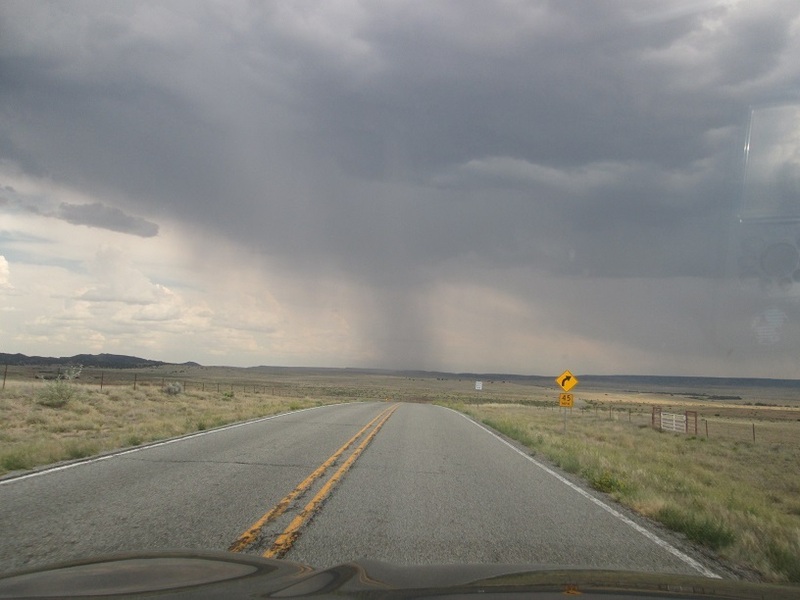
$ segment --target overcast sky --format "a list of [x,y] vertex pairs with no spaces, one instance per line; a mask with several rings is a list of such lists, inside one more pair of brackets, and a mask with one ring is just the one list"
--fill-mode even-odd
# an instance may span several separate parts
[[[4,0],[0,6],[0,351],[53,356],[105,352],[207,364],[381,367],[556,375],[561,372],[726,375],[799,377],[796,291],[792,282],[744,283],[732,265],[741,263],[740,231],[733,226],[742,194],[742,156],[750,107],[796,100],[800,86],[800,4],[796,0],[524,1],[392,1],[177,2]],[[769,277],[784,278],[774,261],[795,259],[785,244],[759,263]],[[797,239],[797,232],[784,222],[779,234],[761,228],[755,237]],[[800,164],[797,152],[779,164],[789,173]]]

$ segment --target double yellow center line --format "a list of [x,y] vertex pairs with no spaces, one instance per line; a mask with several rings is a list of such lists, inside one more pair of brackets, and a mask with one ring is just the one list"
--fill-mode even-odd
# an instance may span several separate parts
[[241,552],[256,542],[263,528],[286,512],[292,503],[301,496],[362,437],[366,435],[337,470],[330,477],[300,512],[292,520],[283,532],[279,534],[269,549],[261,555],[268,558],[280,558],[288,552],[298,537],[302,527],[315,513],[337,484],[352,466],[399,405],[395,405],[386,409],[369,422],[332,455],[320,465],[288,494],[244,532],[228,549],[233,552]]

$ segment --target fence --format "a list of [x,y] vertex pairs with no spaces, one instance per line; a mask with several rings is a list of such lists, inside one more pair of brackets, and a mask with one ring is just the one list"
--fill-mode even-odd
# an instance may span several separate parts
[[[677,413],[679,417],[688,415],[688,431],[682,430],[678,432],[717,441],[762,444],[777,444],[800,448],[800,410],[788,408],[778,419],[773,411],[763,410],[756,414],[746,416],[741,414],[741,408],[752,409],[747,404],[736,408],[740,414],[729,414],[712,404],[702,410]],[[603,404],[596,401],[590,401],[570,411],[574,418],[594,419],[600,421],[611,421],[628,424],[634,427],[651,427],[657,430],[672,431],[660,426],[660,416],[654,419],[652,405],[615,405],[611,403]],[[557,400],[532,404],[553,411],[560,411]],[[681,410],[677,406],[671,410]]]
[[661,413],[659,426],[661,430],[671,431],[679,433],[685,433],[687,429],[687,419],[686,415],[683,415],[671,413]]
[[[719,409],[712,406],[708,408],[708,412],[696,411],[688,411],[688,432],[679,432],[710,440],[725,442],[788,446],[800,449],[800,411],[796,412],[796,416],[784,416],[779,419],[771,417],[771,413],[766,411],[761,419],[757,416],[749,417],[719,415]],[[651,405],[627,406],[601,405],[593,402],[571,411],[571,418],[601,421],[611,421],[633,427],[661,429],[658,424],[654,424]],[[541,405],[542,410],[560,411],[557,400]],[[539,403],[532,406],[540,407]]]
[[697,422],[697,411],[685,411],[684,414],[662,412],[661,406],[653,406],[651,421],[652,427],[664,431],[669,431],[697,435],[698,431]]
[[[153,372],[148,369],[105,369],[97,367],[84,367],[73,382],[86,390],[95,390],[106,393],[126,388],[147,393],[152,390],[179,384],[183,392],[231,395],[246,394],[280,398],[299,399],[335,397],[343,399],[384,399],[394,394],[370,385],[351,385],[326,379],[320,380],[292,375],[259,373],[237,368],[208,368],[168,373]],[[16,388],[24,386],[33,394],[35,389],[66,375],[66,367],[29,365],[0,365],[0,372],[11,387]],[[3,383],[2,388],[3,393],[8,386]]]
[[[148,387],[158,387],[163,388],[169,384],[179,383],[184,391],[213,392],[235,392],[259,394],[269,394],[273,396],[302,397],[307,390],[295,384],[253,379],[252,381],[230,380],[215,381],[211,379],[203,380],[196,377],[183,377],[179,374],[167,376],[138,373],[133,370],[112,370],[109,375],[103,370],[95,368],[84,368],[75,382],[86,387],[96,387],[100,389],[131,387],[135,390]],[[22,382],[33,384],[55,380],[63,376],[65,368],[10,367],[5,364],[2,368],[2,383],[0,389],[5,390],[8,382],[18,384]]]

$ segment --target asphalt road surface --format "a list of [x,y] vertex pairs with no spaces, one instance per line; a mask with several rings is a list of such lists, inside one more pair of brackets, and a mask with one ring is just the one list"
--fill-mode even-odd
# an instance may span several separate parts
[[708,569],[593,492],[588,492],[460,414],[441,407],[419,404],[361,403],[321,407],[282,415],[25,476],[0,480],[0,571],[110,553],[183,549],[230,550],[290,559],[321,567],[367,558],[402,564],[481,563],[534,564],[712,575]]

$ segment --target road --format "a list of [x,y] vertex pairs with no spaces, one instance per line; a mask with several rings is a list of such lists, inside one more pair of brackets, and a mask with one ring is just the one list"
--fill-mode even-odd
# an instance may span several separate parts
[[357,403],[299,411],[28,476],[0,480],[0,571],[113,552],[186,549],[223,549],[288,558],[322,568],[362,557],[404,564],[465,563],[517,563],[699,574],[710,574],[694,560],[594,495],[581,489],[463,415],[441,407],[419,404]]

